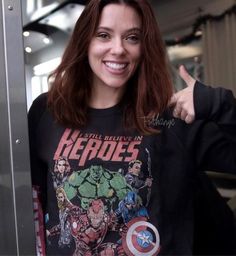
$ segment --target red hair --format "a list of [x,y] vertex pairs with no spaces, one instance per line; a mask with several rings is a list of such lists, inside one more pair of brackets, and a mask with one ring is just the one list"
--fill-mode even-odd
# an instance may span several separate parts
[[123,98],[125,104],[124,113],[124,123],[126,127],[138,129],[142,134],[149,134],[155,131],[146,125],[143,118],[151,119],[156,115],[161,113],[166,109],[173,90],[167,62],[167,56],[161,34],[152,9],[147,0],[91,0],[86,7],[76,23],[72,36],[64,53],[61,64],[58,67],[50,76],[53,80],[48,95],[48,105],[54,116],[57,121],[62,124],[69,127],[78,128],[85,126],[87,122],[88,103],[91,95],[91,84],[92,72],[88,62],[88,47],[96,31],[103,8],[107,5],[112,3],[123,4],[133,7],[141,17],[142,23],[142,59],[134,75],[130,80]]

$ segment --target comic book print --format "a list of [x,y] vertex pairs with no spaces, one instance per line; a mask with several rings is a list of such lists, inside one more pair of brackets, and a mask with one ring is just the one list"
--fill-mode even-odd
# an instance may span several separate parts
[[[104,168],[103,159],[96,159],[91,165],[84,169],[72,170],[68,158],[64,156],[60,156],[55,161],[54,169],[51,172],[58,205],[59,223],[46,231],[48,242],[51,237],[58,236],[58,247],[62,248],[67,246],[70,247],[73,241],[75,248],[73,255],[80,256],[106,256],[104,255],[115,256],[142,256],[146,255],[153,256],[158,254],[160,250],[160,238],[157,228],[149,222],[149,216],[147,208],[150,198],[153,179],[151,173],[151,159],[149,151],[145,147],[145,152],[147,157],[148,175],[144,176],[142,172],[142,161],[138,159],[134,159],[128,162],[126,170],[122,167],[117,172]],[[145,191],[144,196],[140,197],[142,191]],[[112,241],[108,240],[112,235]]]

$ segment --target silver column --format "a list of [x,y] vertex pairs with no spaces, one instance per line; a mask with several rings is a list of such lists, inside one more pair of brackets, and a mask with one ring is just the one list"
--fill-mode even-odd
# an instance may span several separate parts
[[35,240],[33,220],[32,193],[31,189],[29,156],[27,122],[26,99],[24,72],[24,64],[22,34],[21,8],[19,0],[0,0],[0,255],[35,255]]

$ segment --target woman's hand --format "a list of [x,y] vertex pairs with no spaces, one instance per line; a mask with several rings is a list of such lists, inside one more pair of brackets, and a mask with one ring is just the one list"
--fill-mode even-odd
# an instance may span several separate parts
[[173,112],[173,116],[181,119],[187,123],[192,123],[195,119],[195,112],[193,98],[193,93],[194,87],[196,80],[191,76],[190,76],[183,65],[181,65],[179,69],[179,72],[180,76],[185,82],[187,86],[186,88],[174,94],[173,95],[170,102],[170,105],[174,107]]

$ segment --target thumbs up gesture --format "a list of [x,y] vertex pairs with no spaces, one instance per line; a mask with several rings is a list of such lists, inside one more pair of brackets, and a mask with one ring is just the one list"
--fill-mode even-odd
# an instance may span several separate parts
[[170,106],[173,106],[173,116],[181,119],[187,123],[192,123],[195,119],[195,113],[193,97],[194,86],[196,81],[192,76],[191,77],[182,64],[179,69],[179,73],[181,78],[184,80],[187,86],[186,88],[174,94],[173,95],[170,101]]

